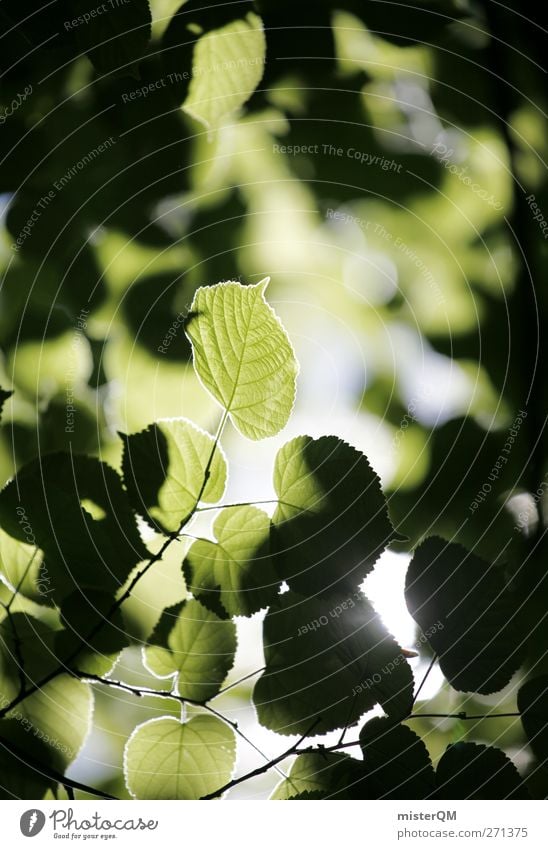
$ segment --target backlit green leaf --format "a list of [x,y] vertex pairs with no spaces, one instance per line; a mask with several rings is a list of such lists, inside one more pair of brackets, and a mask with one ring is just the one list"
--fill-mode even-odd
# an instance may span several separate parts
[[11,711],[8,715],[30,725],[33,735],[47,744],[52,749],[52,759],[59,771],[63,771],[75,759],[84,743],[90,728],[93,706],[93,696],[89,685],[67,675],[59,675]]
[[139,799],[160,799],[169,800],[198,799],[217,790],[230,780],[234,766],[236,749],[234,731],[223,722],[213,717],[199,715],[184,724],[173,718],[165,718],[149,721],[138,727],[128,741],[125,752],[125,772],[127,784],[132,795]]
[[244,615],[248,616],[269,605],[277,597],[280,581],[274,571],[270,557],[270,519],[264,512],[253,506],[244,506],[222,510],[214,522],[214,533],[218,543],[201,540],[196,541],[190,549],[184,563],[184,571],[189,591],[205,605],[222,616]]
[[[200,502],[215,503],[222,497],[226,485],[227,471],[224,455],[212,436],[185,419],[160,420],[137,434],[123,435],[124,451],[122,464],[124,480],[133,507],[150,521],[153,526],[165,532],[175,532]],[[209,475],[205,481],[206,469]]]
[[230,415],[234,425],[244,436],[256,440],[275,435],[286,425],[293,406],[296,388],[297,363],[287,334],[273,310],[266,302],[264,295],[268,282],[268,278],[255,285],[245,287],[236,282],[223,283],[210,287],[202,287],[197,290],[186,325],[186,331],[192,343],[195,369],[205,387]]
[[231,621],[221,619],[194,599],[166,609],[149,640],[145,653],[146,666],[158,677],[170,677],[176,675],[178,693],[189,699],[204,702],[216,695],[233,664],[236,647],[236,627]]
[[241,107],[251,96],[263,76],[266,44],[261,18],[250,10],[247,15],[203,34],[195,45],[192,62],[192,78],[183,108],[188,114],[202,122],[207,127],[216,127],[223,118]]
[[14,589],[17,588],[19,593],[41,604],[47,604],[52,591],[51,577],[44,562],[42,552],[34,545],[17,540],[0,529],[0,570],[8,585]]

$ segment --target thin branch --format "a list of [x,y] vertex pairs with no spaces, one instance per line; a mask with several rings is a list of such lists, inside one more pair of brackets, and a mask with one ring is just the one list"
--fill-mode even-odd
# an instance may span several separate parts
[[241,502],[225,504],[221,504],[197,508],[196,512],[199,513],[215,510],[233,509],[241,507],[255,506],[260,505],[275,504],[289,507],[295,509],[302,510],[298,506],[276,498],[271,499],[266,499],[253,501]]
[[423,687],[438,658],[437,659],[437,654],[434,654],[432,658],[424,676],[413,698],[412,707],[414,706]]
[[[119,689],[137,697],[144,697],[148,696],[174,700],[182,705],[189,704],[203,709],[225,722],[250,746],[268,762],[268,756],[241,731],[237,722],[230,719],[203,701],[191,699],[171,691],[156,690],[152,688],[129,685],[122,682],[104,678],[77,670],[70,670],[74,676],[95,683]],[[284,773],[279,771],[283,778],[287,777]],[[214,698],[221,694],[219,692]]]
[[493,713],[481,715],[469,715],[464,711],[454,714],[432,713],[414,713],[408,716],[407,719],[424,718],[443,718],[447,719],[474,720],[479,720],[497,718],[508,718],[512,717],[516,718],[521,716],[520,712],[504,713]]
[[266,667],[263,667],[259,669],[242,677],[236,681],[226,686],[220,690],[217,696],[219,696],[240,685],[240,684],[264,671]]

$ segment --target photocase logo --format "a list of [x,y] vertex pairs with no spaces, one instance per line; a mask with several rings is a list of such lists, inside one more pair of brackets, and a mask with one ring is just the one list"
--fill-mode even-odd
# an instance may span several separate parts
[[23,835],[29,837],[33,837],[40,833],[45,824],[46,818],[42,811],[36,809],[32,809],[24,812],[20,819],[20,828]]

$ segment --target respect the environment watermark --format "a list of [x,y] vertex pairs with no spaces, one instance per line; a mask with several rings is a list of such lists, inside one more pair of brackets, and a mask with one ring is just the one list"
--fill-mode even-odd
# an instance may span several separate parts
[[81,26],[87,25],[93,20],[100,17],[105,14],[124,6],[130,5],[132,0],[106,0],[104,2],[78,16],[75,18],[64,22],[64,27],[66,31],[71,31]]
[[116,143],[116,139],[111,136],[98,146],[89,151],[69,168],[66,172],[53,182],[53,187],[40,197],[17,238],[11,247],[16,254],[31,235],[34,228],[43,215],[56,198],[77,174]]

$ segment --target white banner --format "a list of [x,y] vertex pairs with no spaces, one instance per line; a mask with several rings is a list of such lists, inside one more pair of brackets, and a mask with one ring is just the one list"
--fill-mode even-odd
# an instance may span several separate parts
[[147,846],[167,848],[167,841],[178,847],[218,846],[226,849],[273,849],[300,844],[325,849],[345,841],[354,846],[381,849],[423,847],[520,847],[531,849],[547,849],[546,832],[547,802],[492,801],[427,803],[376,801],[310,801],[298,803],[270,802],[252,802],[216,803],[213,812],[201,802],[112,801],[40,802],[34,807],[27,802],[2,802],[2,848],[11,849],[18,847],[57,847],[71,844],[124,847]]

